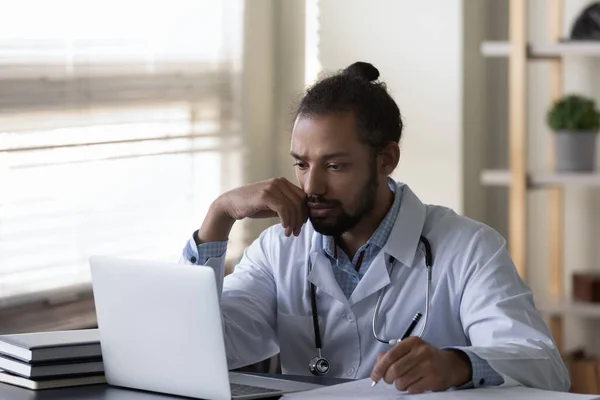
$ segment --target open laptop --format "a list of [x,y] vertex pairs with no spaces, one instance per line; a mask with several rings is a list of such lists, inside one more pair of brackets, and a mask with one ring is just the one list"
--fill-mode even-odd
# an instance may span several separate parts
[[90,261],[94,296],[105,372],[107,382],[112,385],[184,396],[212,399],[252,399],[268,397],[320,387],[319,385],[228,372],[219,303],[213,269],[202,266],[100,257],[92,257]]

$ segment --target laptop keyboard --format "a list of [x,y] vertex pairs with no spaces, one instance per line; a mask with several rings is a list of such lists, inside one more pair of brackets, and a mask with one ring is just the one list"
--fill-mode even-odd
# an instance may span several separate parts
[[232,396],[256,395],[274,393],[279,393],[279,390],[271,389],[255,386],[251,386],[242,384],[234,383],[230,383]]

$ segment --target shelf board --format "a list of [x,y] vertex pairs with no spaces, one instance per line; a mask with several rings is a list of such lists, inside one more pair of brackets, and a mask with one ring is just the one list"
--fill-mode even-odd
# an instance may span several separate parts
[[510,46],[509,42],[501,41],[487,41],[482,43],[481,47],[481,51],[484,56],[491,57],[508,57],[510,50]]
[[[600,172],[580,173],[569,173],[537,172],[529,173],[527,179],[528,187],[533,188],[556,187],[556,186],[565,187],[600,187]],[[484,170],[481,174],[481,183],[487,186],[509,186],[511,178],[509,170]]]
[[541,314],[549,316],[565,316],[563,315],[593,318],[600,318],[600,303],[590,303],[567,301],[562,302],[550,301],[544,301],[540,302],[536,302],[536,308]]
[[508,186],[510,183],[511,175],[509,170],[483,170],[480,176],[481,183],[487,186]]
[[[528,56],[531,58],[554,58],[566,56],[600,56],[600,41],[566,41],[566,42],[530,45],[528,47]],[[503,41],[487,41],[482,43],[481,48],[482,54],[487,57],[507,57],[510,52],[510,46],[509,42]]]

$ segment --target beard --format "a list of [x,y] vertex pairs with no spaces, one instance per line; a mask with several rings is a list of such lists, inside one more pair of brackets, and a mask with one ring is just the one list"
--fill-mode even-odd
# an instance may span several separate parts
[[323,235],[328,236],[338,237],[351,230],[366,216],[373,210],[375,203],[378,186],[379,186],[377,172],[375,163],[373,163],[368,180],[359,193],[357,205],[355,212],[349,213],[343,209],[342,203],[338,200],[330,200],[317,196],[308,196],[307,201],[312,203],[325,204],[334,207],[340,211],[338,215],[332,218],[323,218],[309,217],[310,221],[315,231]]

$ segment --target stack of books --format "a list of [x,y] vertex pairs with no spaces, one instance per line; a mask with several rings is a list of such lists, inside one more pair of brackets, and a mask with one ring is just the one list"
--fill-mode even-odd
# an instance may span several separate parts
[[0,382],[23,387],[34,390],[105,383],[99,334],[97,329],[81,330],[46,332],[6,335],[0,335]]

